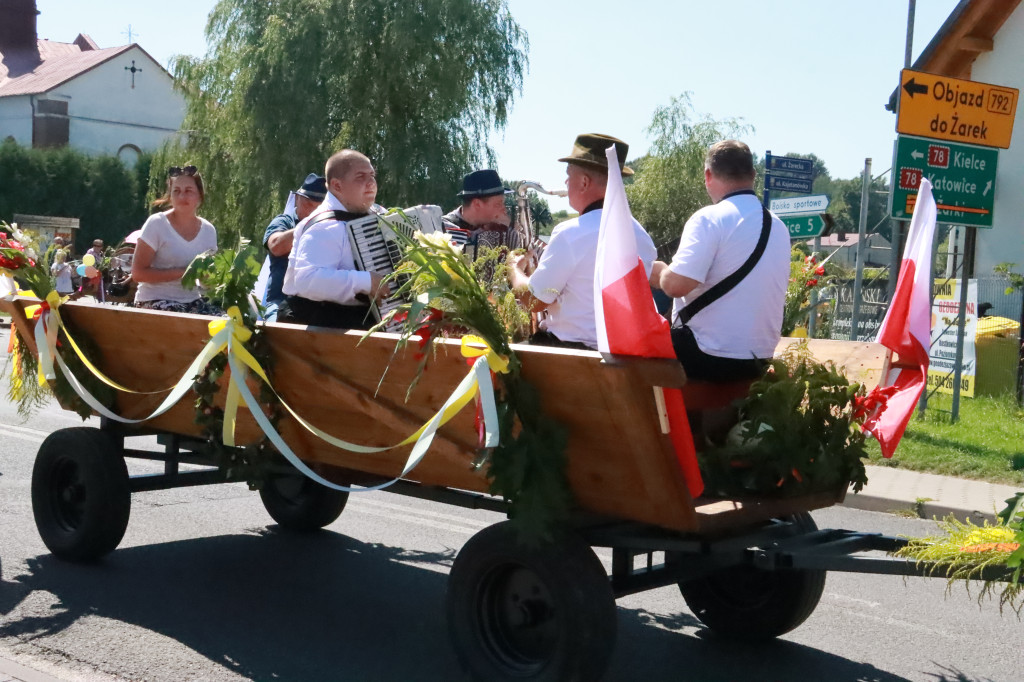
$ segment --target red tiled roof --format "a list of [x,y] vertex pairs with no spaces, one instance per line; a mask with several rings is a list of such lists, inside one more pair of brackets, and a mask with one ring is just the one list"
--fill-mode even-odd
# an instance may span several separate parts
[[0,56],[0,96],[26,95],[44,93],[131,49],[133,45],[83,51],[76,44],[52,42],[47,40],[38,40],[38,52],[28,50],[10,51]]

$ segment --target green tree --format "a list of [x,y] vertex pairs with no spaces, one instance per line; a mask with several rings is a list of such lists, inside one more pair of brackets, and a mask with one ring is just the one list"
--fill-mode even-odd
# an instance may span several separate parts
[[80,253],[96,238],[103,239],[107,245],[116,245],[130,232],[140,227],[146,216],[143,199],[150,160],[149,155],[141,155],[135,168],[127,169],[118,158],[110,156],[90,156],[70,148],[50,149],[34,149],[23,147],[12,141],[0,142],[0,216],[0,220],[12,222],[14,213],[78,218],[81,224],[76,237],[76,248]]
[[465,171],[494,159],[486,140],[490,130],[504,127],[513,98],[521,90],[528,40],[509,12],[505,0],[297,0],[220,0],[211,12],[206,29],[209,50],[205,58],[178,57],[172,68],[187,97],[186,129],[191,130],[184,156],[201,167],[209,190],[204,214],[216,224],[227,242],[233,233],[255,237],[280,207],[287,192],[310,171],[320,169],[329,154],[346,147],[360,150],[371,158],[378,171],[381,204],[448,203]]
[[654,139],[648,157],[640,159],[635,168],[636,174],[626,189],[633,215],[648,231],[657,245],[665,244],[678,238],[685,223],[692,213],[709,203],[703,180],[704,159],[708,146],[723,139],[740,138],[754,130],[739,119],[717,120],[708,115],[697,115],[693,110],[690,93],[672,98],[669,105],[655,109],[648,131]]

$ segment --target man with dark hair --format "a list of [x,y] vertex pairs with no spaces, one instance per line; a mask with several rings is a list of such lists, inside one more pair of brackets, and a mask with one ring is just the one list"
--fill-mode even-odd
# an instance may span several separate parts
[[379,273],[357,270],[346,222],[369,215],[377,193],[376,173],[369,159],[355,150],[343,150],[332,155],[325,165],[327,196],[314,212],[297,226],[282,289],[287,298],[279,305],[279,321],[349,329],[367,329],[375,322],[369,314],[370,298],[382,298],[388,294],[388,287]]
[[442,218],[444,231],[452,236],[452,243],[463,246],[464,251],[471,261],[482,255],[479,249],[506,247],[511,250],[527,246],[521,243],[519,235],[510,225],[510,219],[505,202],[505,195],[513,192],[504,187],[497,172],[490,169],[473,171],[464,177],[462,190],[456,195],[462,202],[460,206]]
[[[628,144],[616,138],[599,134],[585,134],[577,137],[571,154],[558,160],[568,164],[566,184],[570,206],[580,215],[556,226],[533,274],[527,272],[525,255],[510,259],[509,279],[520,301],[531,312],[546,311],[546,315],[539,323],[539,331],[529,340],[532,344],[584,349],[597,349],[594,289],[594,277],[599,231],[609,170],[606,150],[614,144],[618,158],[618,168],[613,170],[627,176],[634,172],[624,165],[628,155]],[[648,270],[656,257],[656,249],[650,237],[640,224],[634,220],[633,224],[639,256]]]
[[310,215],[325,198],[327,193],[325,178],[310,172],[301,187],[293,192],[294,200],[294,213],[287,211],[275,217],[266,228],[263,243],[269,254],[269,274],[265,298],[266,310],[264,319],[270,322],[277,321],[278,307],[285,297],[282,288],[288,263],[288,257],[292,249],[296,225]]
[[759,377],[766,359],[770,359],[780,338],[786,291],[789,279],[790,247],[788,230],[782,222],[763,207],[754,190],[755,173],[752,154],[748,146],[733,139],[712,144],[705,159],[705,186],[713,204],[698,211],[687,221],[671,265],[658,260],[651,271],[650,284],[674,297],[672,338],[675,351],[689,378],[722,382]]

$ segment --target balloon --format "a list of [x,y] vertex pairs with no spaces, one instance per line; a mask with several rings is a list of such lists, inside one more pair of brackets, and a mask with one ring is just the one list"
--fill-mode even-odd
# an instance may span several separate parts
[[86,269],[87,265],[81,264],[77,266],[76,271],[78,275],[85,276],[86,274]]
[[91,279],[96,277],[101,273],[98,269],[90,265],[85,265],[85,276]]
[[87,254],[82,258],[82,263],[87,266],[95,266],[95,257],[91,254]]

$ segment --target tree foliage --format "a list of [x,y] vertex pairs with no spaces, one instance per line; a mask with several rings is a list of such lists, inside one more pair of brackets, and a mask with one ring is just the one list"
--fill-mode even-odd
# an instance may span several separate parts
[[754,131],[752,127],[735,118],[717,120],[709,115],[697,115],[693,109],[690,92],[671,99],[669,105],[657,108],[647,129],[653,140],[649,156],[638,160],[634,168],[636,174],[633,181],[626,189],[633,215],[648,231],[656,244],[664,244],[678,238],[686,221],[695,211],[709,203],[703,180],[704,160],[707,149],[715,142],[731,138],[739,139]]
[[278,212],[285,196],[308,172],[320,170],[329,154],[346,147],[368,154],[378,171],[381,204],[449,203],[463,174],[494,157],[485,140],[490,130],[504,127],[512,100],[521,89],[528,45],[526,35],[509,13],[505,0],[275,0],[219,0],[209,17],[206,34],[210,48],[205,58],[179,57],[172,69],[185,90],[188,105],[185,126],[191,132],[184,155],[201,168],[209,188],[204,214],[222,231],[260,237],[267,221]]
[[134,168],[126,168],[118,158],[111,156],[90,156],[70,148],[50,149],[34,149],[23,147],[12,141],[4,141],[0,147],[0,220],[12,222],[14,213],[78,218],[81,224],[75,240],[79,253],[94,239],[99,238],[109,245],[118,244],[129,233],[139,228],[147,215],[144,205],[147,178],[149,174],[150,156],[146,154],[140,156]]

